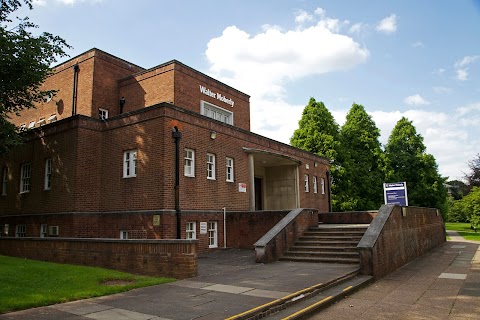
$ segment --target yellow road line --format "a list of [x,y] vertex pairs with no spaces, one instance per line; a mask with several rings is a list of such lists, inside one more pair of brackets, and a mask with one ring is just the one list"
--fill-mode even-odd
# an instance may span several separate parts
[[352,287],[353,289],[353,286],[349,286],[345,288],[342,290],[344,292],[350,290]]
[[311,310],[324,303],[333,298],[333,296],[329,296],[313,304],[308,307],[298,311],[295,313],[282,319],[283,320],[285,320],[296,319],[294,318],[305,313]]

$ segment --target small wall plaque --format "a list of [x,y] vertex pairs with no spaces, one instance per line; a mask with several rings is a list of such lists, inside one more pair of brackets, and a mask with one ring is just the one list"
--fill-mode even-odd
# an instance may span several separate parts
[[153,215],[153,226],[160,226],[160,215]]

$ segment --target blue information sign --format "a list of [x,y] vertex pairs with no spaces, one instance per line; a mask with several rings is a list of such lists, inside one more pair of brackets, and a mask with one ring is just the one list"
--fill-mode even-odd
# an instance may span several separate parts
[[408,206],[407,188],[406,183],[407,182],[398,182],[394,183],[384,183],[384,194],[385,204],[391,204],[403,206]]

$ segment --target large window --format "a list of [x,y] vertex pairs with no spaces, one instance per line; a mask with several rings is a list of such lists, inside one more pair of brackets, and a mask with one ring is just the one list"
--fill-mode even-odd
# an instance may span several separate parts
[[215,180],[215,155],[213,154],[207,153],[207,179],[214,180]]
[[208,222],[208,230],[209,244],[209,248],[214,248],[218,247],[218,243],[217,239],[218,237],[217,226],[217,222],[215,221],[210,221],[212,222]]
[[2,186],[1,195],[4,196],[7,194],[7,190],[8,172],[8,167],[4,167],[2,170]]
[[51,188],[52,167],[52,158],[49,158],[45,160],[45,167],[44,186],[44,190],[50,190]]
[[16,237],[25,237],[26,235],[26,225],[17,225],[16,228]]
[[125,178],[136,177],[137,165],[137,150],[130,150],[124,152],[124,156],[123,177]]
[[234,163],[232,158],[228,158],[227,156],[226,161],[226,181],[229,182],[233,182],[234,180],[234,166],[233,168]]
[[186,239],[196,239],[196,222],[187,222],[186,225]]
[[322,194],[325,194],[325,179],[323,178],[321,178],[321,190]]
[[229,111],[209,103],[204,101],[201,101],[201,114],[213,119],[232,125],[233,125],[233,113]]
[[26,193],[30,191],[30,186],[31,168],[31,164],[29,163],[22,165],[21,169],[20,186],[20,193]]
[[193,150],[189,149],[185,149],[184,152],[184,175],[190,177],[194,177],[195,175],[195,153]]
[[317,176],[313,176],[313,192],[316,193],[318,192],[317,180]]
[[305,191],[305,192],[309,192],[309,177],[308,175],[304,175]]

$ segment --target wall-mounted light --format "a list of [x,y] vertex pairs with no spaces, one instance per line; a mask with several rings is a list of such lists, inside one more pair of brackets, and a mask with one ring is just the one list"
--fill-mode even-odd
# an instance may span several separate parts
[[119,100],[120,110],[120,114],[124,113],[123,112],[123,108],[125,104],[125,98],[123,97]]
[[211,131],[210,137],[212,140],[216,139],[217,135],[217,133],[215,131]]

